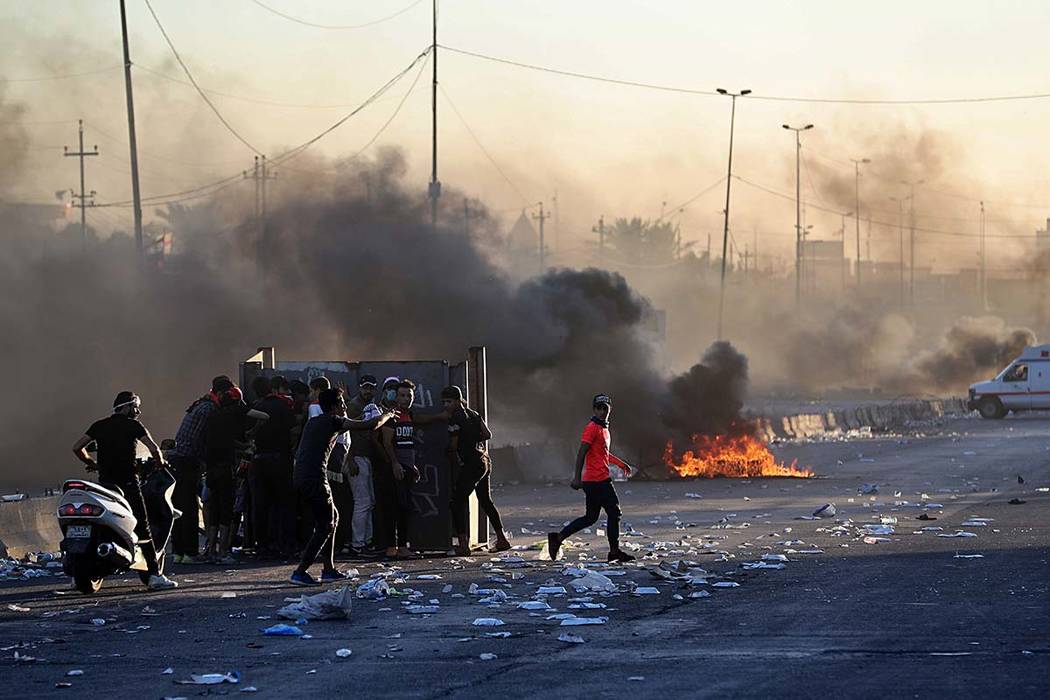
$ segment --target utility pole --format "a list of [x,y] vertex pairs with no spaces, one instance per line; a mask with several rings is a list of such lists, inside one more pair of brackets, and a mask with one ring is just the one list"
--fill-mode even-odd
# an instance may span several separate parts
[[907,197],[898,198],[890,197],[891,201],[897,202],[899,206],[899,261],[900,265],[899,274],[899,287],[900,307],[903,312],[905,306],[905,276],[904,237],[903,216],[904,212],[903,205]]
[[599,259],[604,262],[605,238],[604,216],[601,214],[598,224],[592,227],[592,232],[598,233],[599,237]]
[[[856,265],[857,269],[856,274],[856,282],[858,294],[860,293],[861,287],[861,259],[860,236],[860,211],[859,188],[859,168],[860,164],[867,164],[871,162],[869,158],[851,159],[855,166],[855,204],[856,226]],[[870,258],[870,236],[869,239],[869,253],[868,257]],[[869,225],[869,237],[870,235],[870,223]]]
[[737,97],[750,94],[751,90],[747,89],[742,90],[738,93],[731,93],[724,89],[718,88],[717,93],[731,97],[731,121],[726,188],[726,202],[724,212],[724,225],[721,270],[719,305],[717,321],[717,340],[721,340],[723,333],[723,324],[727,254],[729,230],[730,198],[732,175],[732,166],[733,144],[735,125],[735,102]]
[[981,311],[987,311],[987,301],[988,297],[987,292],[986,255],[985,226],[985,210],[983,200],[980,203],[980,226],[979,249],[980,259],[979,272],[979,304]]
[[554,231],[553,244],[552,248],[556,251],[559,250],[560,236],[560,220],[559,215],[560,211],[558,193],[557,187],[555,188],[553,196],[553,217]]
[[[79,201],[79,206],[81,213],[81,222],[82,244],[86,248],[86,207],[94,205],[93,197],[96,193],[93,189],[88,194],[85,188],[85,176],[84,157],[100,155],[96,144],[90,152],[84,150],[84,137],[83,120],[78,120],[79,149],[75,152],[69,152],[68,147],[64,147],[64,157],[79,157],[80,189],[80,194],[73,193],[72,197]],[[90,205],[86,202],[92,198]]]
[[787,124],[782,124],[782,128],[794,132],[796,136],[796,242],[795,269],[796,274],[795,287],[795,298],[796,314],[801,310],[802,252],[803,248],[802,241],[802,232],[800,186],[800,158],[801,146],[800,133],[813,128],[813,124],[808,124],[802,127],[792,127]]
[[255,156],[253,168],[251,174],[243,170],[243,178],[254,180],[255,190],[255,217],[259,235],[263,233],[265,229],[267,207],[266,192],[267,181],[276,179],[278,174],[268,172],[268,168],[266,156]]
[[914,308],[914,286],[915,264],[915,230],[916,226],[915,203],[915,189],[916,185],[924,184],[925,180],[918,180],[913,182],[909,181],[902,181],[902,184],[910,187],[910,229],[909,246],[910,250],[909,257],[909,305]]
[[126,96],[129,137],[130,161],[132,184],[134,222],[135,240],[140,264],[144,263],[144,248],[143,239],[141,197],[138,170],[137,143],[134,116],[134,110],[129,47],[125,6],[125,0],[120,0],[120,8]]
[[438,74],[437,18],[437,0],[432,0],[432,44],[431,49],[432,57],[432,171],[428,189],[428,194],[430,201],[431,227],[436,229],[438,200],[441,193],[441,185],[438,179],[438,168],[437,155],[438,151],[437,138],[437,108]]
[[538,214],[532,214],[534,220],[539,220],[539,259],[540,273],[545,272],[546,266],[545,258],[546,256],[545,244],[544,225],[545,220],[551,218],[551,214],[545,214],[542,201],[538,203],[539,209]]

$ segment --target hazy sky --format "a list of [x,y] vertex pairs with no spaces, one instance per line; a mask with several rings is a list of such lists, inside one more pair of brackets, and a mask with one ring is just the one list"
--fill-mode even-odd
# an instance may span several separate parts
[[[443,0],[440,5],[439,44],[564,70],[705,90],[751,88],[756,95],[825,98],[931,99],[1049,92],[1050,4],[1043,2],[688,2]],[[513,210],[559,193],[561,250],[577,247],[599,215],[656,217],[664,201],[679,204],[724,176],[730,106],[727,98],[659,92],[541,73],[441,51],[440,178],[513,217]],[[734,171],[743,178],[784,193],[794,192],[794,140],[779,124],[816,124],[805,136],[804,199],[837,211],[852,210],[852,157],[873,159],[861,188],[876,220],[896,221],[896,206],[886,198],[905,194],[900,178],[929,180],[917,192],[921,226],[943,231],[976,233],[979,197],[987,199],[990,233],[1029,235],[1044,223],[1049,145],[1050,99],[951,105],[842,105],[748,99],[738,101]],[[216,106],[246,139],[268,154],[303,142],[334,122],[411,61],[430,41],[430,0],[386,22],[360,29],[328,30],[299,25],[270,13],[249,0],[153,0],[153,7],[201,86],[256,101],[211,95]],[[61,145],[75,145],[77,117],[87,120],[87,146],[98,144],[103,155],[88,162],[89,184],[104,202],[130,198],[117,0],[4,0],[0,6],[0,76],[17,80],[102,70],[86,77],[0,84],[5,103],[22,103],[31,148],[8,198],[51,201],[55,190],[77,186],[76,160],[62,157]],[[139,69],[134,72],[143,190],[148,195],[185,189],[251,166],[252,153],[223,128],[192,88]],[[794,204],[734,180],[732,226],[741,246],[758,236],[763,253],[788,255],[793,244]],[[403,145],[421,188],[429,175],[429,66],[396,118],[375,144]],[[413,0],[264,0],[268,5],[314,23],[346,25],[370,22],[409,6]],[[355,153],[387,122],[415,75],[413,71],[386,97],[313,147],[309,153],[337,158]],[[184,79],[142,0],[127,0],[133,62]],[[723,186],[696,200],[680,217],[685,238],[705,242],[707,233],[720,230]],[[930,233],[919,243],[928,265],[972,265],[975,239]],[[999,238],[990,245],[1003,267],[1025,252],[1027,242]],[[807,218],[818,237],[831,237],[842,219],[809,208]],[[449,97],[513,186],[496,170],[449,107]],[[128,225],[129,210],[92,212],[101,225]],[[874,250],[894,251],[892,233],[876,227]]]

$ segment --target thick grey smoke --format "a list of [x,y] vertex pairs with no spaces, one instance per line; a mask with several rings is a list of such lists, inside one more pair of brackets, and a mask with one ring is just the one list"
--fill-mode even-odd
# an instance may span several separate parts
[[[132,241],[120,234],[88,247],[39,243],[45,231],[3,230],[1,243],[11,253],[0,258],[0,353],[7,363],[9,400],[0,411],[4,461],[3,486],[50,483],[79,470],[67,448],[92,421],[108,413],[113,394],[132,388],[144,397],[144,418],[157,437],[172,436],[184,406],[205,390],[210,376],[234,369],[258,345],[275,344],[283,357],[318,358],[461,357],[472,343],[488,345],[492,402],[497,420],[535,425],[556,439],[575,440],[590,413],[590,396],[601,391],[613,395],[618,438],[631,456],[659,453],[669,427],[684,435],[724,423],[725,401],[735,413],[746,376],[746,362],[725,344],[710,351],[703,366],[674,382],[671,393],[655,366],[646,322],[652,308],[618,274],[594,269],[556,269],[517,286],[485,253],[494,224],[473,220],[471,237],[456,226],[427,226],[424,198],[403,186],[404,161],[396,151],[384,151],[373,161],[345,165],[339,176],[323,183],[289,176],[273,200],[265,229],[249,219],[237,224],[237,199],[165,211],[182,253],[162,270],[138,271]],[[720,406],[718,417],[707,417],[712,406]]]
[[918,358],[915,367],[919,375],[934,391],[958,390],[975,381],[988,378],[990,373],[1000,369],[1019,356],[1023,348],[1036,344],[1034,332],[1024,328],[1009,328],[1002,320],[992,317],[971,318],[967,317],[959,320],[947,331],[938,349],[924,353]]

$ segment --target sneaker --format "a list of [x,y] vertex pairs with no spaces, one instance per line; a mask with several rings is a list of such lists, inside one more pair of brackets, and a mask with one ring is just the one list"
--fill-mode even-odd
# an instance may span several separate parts
[[176,588],[179,584],[176,582],[163,575],[151,575],[149,579],[148,586],[148,590],[168,590]]
[[364,548],[360,548],[348,547],[346,550],[346,556],[351,559],[360,560],[374,560],[382,557],[383,553],[380,551],[371,550]]
[[319,586],[322,584],[315,579],[307,572],[302,572],[294,571],[289,579],[292,584],[300,586]]
[[620,550],[614,552],[610,551],[606,560],[610,563],[619,562],[626,562],[635,561],[636,557]]
[[557,560],[562,541],[560,533],[553,532],[548,534],[548,548],[550,559],[553,561]]
[[321,573],[320,581],[323,583],[338,581],[345,581],[347,578],[347,574],[337,569],[326,570]]

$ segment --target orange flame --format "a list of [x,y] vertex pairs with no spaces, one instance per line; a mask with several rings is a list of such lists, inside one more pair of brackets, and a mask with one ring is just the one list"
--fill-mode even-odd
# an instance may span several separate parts
[[788,465],[778,462],[766,445],[750,434],[692,435],[692,447],[676,460],[674,446],[668,441],[663,456],[664,462],[681,477],[720,477],[739,478],[762,477],[795,477],[806,478],[814,476],[813,471],[797,468],[797,460]]

